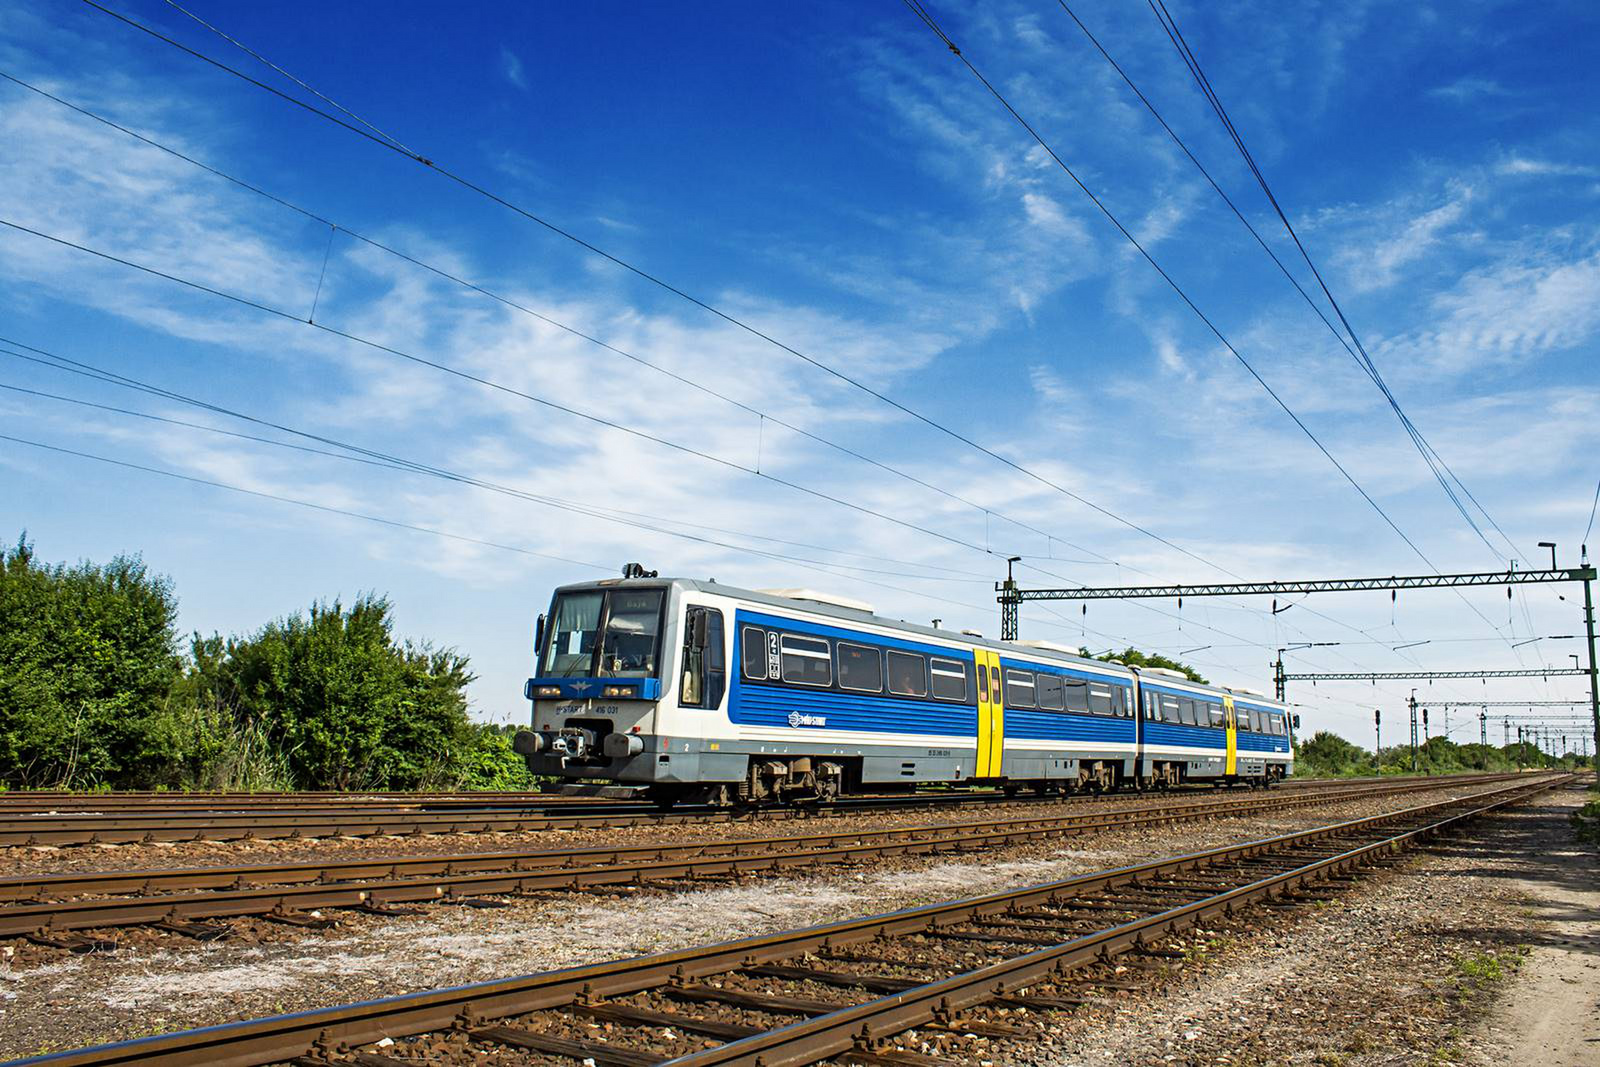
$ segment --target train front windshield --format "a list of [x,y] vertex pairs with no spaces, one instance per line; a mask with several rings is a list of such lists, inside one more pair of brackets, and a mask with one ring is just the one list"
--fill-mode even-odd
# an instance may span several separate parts
[[541,677],[657,677],[664,590],[636,590],[614,589],[570,592],[558,595],[552,615],[552,623],[539,673]]

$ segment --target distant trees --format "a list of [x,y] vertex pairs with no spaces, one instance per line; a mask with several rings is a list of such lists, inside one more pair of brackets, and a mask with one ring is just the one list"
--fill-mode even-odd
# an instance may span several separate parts
[[1096,658],[1105,661],[1119,661],[1129,666],[1162,668],[1182,673],[1192,681],[1201,684],[1208,684],[1206,679],[1190,666],[1158,654],[1148,654],[1130,647],[1121,652],[1108,652]]
[[388,599],[363,595],[350,605],[319,603],[243,637],[194,636],[183,656],[175,632],[177,602],[168,580],[151,575],[136,557],[119,557],[107,565],[39,566],[26,539],[0,559],[0,788],[363,789],[530,788],[531,780],[504,733],[469,719],[464,687],[472,680],[467,658],[454,651],[395,639]]
[[[1458,744],[1444,737],[1436,736],[1417,746],[1415,768],[1417,773],[1438,774],[1477,771],[1513,771],[1519,767],[1538,768],[1591,766],[1592,761],[1573,755],[1558,758],[1539,751],[1533,746],[1508,745],[1503,747],[1478,744]],[[1407,774],[1413,771],[1412,754],[1409,744],[1383,748],[1375,761],[1372,753],[1328,731],[1321,731],[1295,743],[1296,775],[1310,777],[1328,777]]]

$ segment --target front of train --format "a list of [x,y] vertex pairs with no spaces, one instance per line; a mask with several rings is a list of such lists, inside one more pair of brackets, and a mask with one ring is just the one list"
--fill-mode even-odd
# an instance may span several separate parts
[[644,783],[654,781],[657,707],[664,694],[668,662],[663,649],[671,626],[672,585],[632,565],[622,578],[563,586],[555,591],[548,614],[540,617],[535,643],[535,672],[523,691],[532,704],[531,729],[519,731],[512,744],[535,774]]

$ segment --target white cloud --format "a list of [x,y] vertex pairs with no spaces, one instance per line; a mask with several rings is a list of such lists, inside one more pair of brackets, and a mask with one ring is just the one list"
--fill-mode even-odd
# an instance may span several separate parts
[[1428,90],[1428,96],[1462,104],[1471,103],[1485,99],[1509,95],[1508,91],[1498,82],[1492,79],[1470,76],[1464,76],[1454,81]]
[[1494,169],[1497,174],[1516,177],[1593,177],[1600,173],[1600,169],[1593,166],[1567,163],[1551,160],[1535,159],[1513,155],[1496,164]]
[[526,91],[528,86],[523,63],[519,57],[503,45],[500,50],[500,61],[501,73],[512,85],[521,90]]

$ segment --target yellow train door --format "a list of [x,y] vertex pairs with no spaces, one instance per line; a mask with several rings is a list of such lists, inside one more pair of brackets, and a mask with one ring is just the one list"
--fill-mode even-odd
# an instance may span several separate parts
[[1237,774],[1237,714],[1232,696],[1223,695],[1225,719],[1226,743],[1226,753],[1225,774],[1231,776]]
[[978,708],[976,736],[977,755],[974,776],[980,778],[991,778],[1000,776],[1003,753],[1004,723],[1004,705],[998,654],[990,650],[976,649],[974,655],[978,686]]

